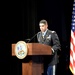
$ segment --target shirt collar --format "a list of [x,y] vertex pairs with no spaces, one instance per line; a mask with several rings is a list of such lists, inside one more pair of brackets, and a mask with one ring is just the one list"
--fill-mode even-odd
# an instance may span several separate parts
[[45,32],[42,32],[42,33],[44,37],[46,33],[48,29],[47,28]]

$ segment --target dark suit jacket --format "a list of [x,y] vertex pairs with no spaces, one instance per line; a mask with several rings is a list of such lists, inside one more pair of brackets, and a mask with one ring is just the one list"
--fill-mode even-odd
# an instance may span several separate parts
[[47,59],[44,61],[48,62],[49,65],[53,65],[58,63],[59,59],[58,61],[58,57],[57,53],[59,49],[60,51],[60,44],[58,36],[56,32],[55,31],[47,30],[46,34],[45,35],[43,39],[42,34],[42,32],[41,31],[37,33],[37,39],[39,43],[48,45],[52,47],[54,51],[53,54],[45,58]]

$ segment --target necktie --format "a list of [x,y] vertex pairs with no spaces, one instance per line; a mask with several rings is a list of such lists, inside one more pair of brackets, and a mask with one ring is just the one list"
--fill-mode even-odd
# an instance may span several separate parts
[[44,38],[44,33],[42,33],[42,37]]

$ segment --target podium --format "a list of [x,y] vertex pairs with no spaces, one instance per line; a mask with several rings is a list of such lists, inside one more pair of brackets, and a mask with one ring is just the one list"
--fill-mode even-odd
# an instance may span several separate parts
[[[30,59],[28,58],[29,59],[25,58],[21,60],[26,60],[23,62],[22,63],[22,75],[42,75],[43,71],[44,73],[43,66],[43,62],[40,62],[39,60],[40,56],[47,55],[51,55],[52,54],[51,47],[51,46],[46,45],[38,43],[25,43],[27,44],[28,52],[27,57],[30,57]],[[15,45],[17,44],[12,44],[12,56],[15,56]],[[26,61],[27,59],[29,61]]]

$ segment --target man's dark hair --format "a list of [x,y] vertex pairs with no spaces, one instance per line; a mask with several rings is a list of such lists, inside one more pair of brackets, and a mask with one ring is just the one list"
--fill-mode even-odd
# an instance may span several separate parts
[[45,21],[44,19],[40,21],[39,24],[41,23],[46,24],[48,24],[46,20]]

